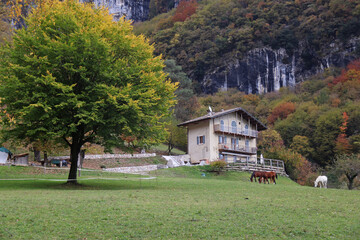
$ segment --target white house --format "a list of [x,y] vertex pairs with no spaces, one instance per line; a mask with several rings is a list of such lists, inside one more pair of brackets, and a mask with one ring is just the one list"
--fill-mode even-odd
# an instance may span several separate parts
[[200,163],[200,161],[205,161],[209,162],[223,159],[228,163],[248,161],[255,161],[257,156],[257,143],[258,131],[266,130],[267,127],[241,107],[219,112],[212,112],[211,108],[207,115],[184,122],[178,125],[179,126],[187,127],[188,135],[188,153],[191,159],[191,163]]
[[8,163],[9,158],[10,160],[11,152],[9,150],[3,147],[0,147],[0,164],[4,164]]

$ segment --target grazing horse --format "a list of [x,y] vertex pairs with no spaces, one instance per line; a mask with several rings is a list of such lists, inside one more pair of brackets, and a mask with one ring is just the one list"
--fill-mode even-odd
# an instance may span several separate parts
[[319,184],[320,189],[322,187],[327,188],[327,180],[328,180],[326,176],[318,176],[314,183],[314,187],[317,187]]
[[251,182],[253,182],[253,178],[255,178],[255,182],[256,182],[256,178],[259,177],[259,183],[261,183],[261,179],[263,176],[263,172],[258,171],[254,171],[251,176],[250,179]]
[[275,184],[276,184],[275,177],[277,180],[277,176],[276,172],[272,172],[274,171],[270,172],[264,172],[264,182],[265,184],[265,180],[269,183],[268,179],[270,179],[270,181],[271,181]]
[[267,180],[268,185],[269,184],[269,180],[275,184],[276,184],[276,182],[275,178],[277,178],[277,176],[276,172],[270,171],[272,172],[263,172],[263,176],[264,184],[265,184]]
[[277,178],[277,174],[274,172],[268,172],[254,171],[251,176],[250,179],[252,183],[255,176],[255,183],[258,176],[259,180],[259,183],[261,183],[263,178],[263,180],[265,185],[266,181],[267,181],[269,185],[269,179],[268,181],[269,177],[271,181],[275,184],[276,184],[275,178]]

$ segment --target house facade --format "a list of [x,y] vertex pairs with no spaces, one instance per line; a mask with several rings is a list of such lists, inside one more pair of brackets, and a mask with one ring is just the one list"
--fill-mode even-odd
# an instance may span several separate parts
[[246,111],[240,107],[219,112],[215,112],[209,111],[207,115],[181,123],[178,126],[187,128],[188,146],[188,153],[190,156],[192,163],[200,163],[201,161],[205,161],[209,162],[223,159],[228,163],[251,161],[255,161],[257,156],[257,142],[258,132],[267,129],[266,126]]

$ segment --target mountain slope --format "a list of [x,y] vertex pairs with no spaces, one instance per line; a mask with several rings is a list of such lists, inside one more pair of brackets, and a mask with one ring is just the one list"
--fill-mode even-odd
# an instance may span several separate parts
[[[147,32],[148,37],[155,43],[157,53],[176,60],[180,64],[190,77],[200,83],[202,91],[206,93],[211,93],[223,88],[235,87],[248,93],[259,93],[277,90],[283,86],[292,86],[310,76],[321,71],[329,66],[344,67],[352,60],[359,57],[360,13],[360,1],[318,0],[299,0],[295,1],[285,0],[274,1],[226,0],[211,0],[199,2],[195,13],[184,21],[177,21],[173,16],[180,14],[178,9],[158,19],[143,24],[148,26],[155,25],[152,32]],[[190,0],[184,8],[192,6]]]

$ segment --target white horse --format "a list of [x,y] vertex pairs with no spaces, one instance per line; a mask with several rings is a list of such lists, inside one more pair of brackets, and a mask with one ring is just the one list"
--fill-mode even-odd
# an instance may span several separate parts
[[318,176],[314,183],[314,187],[317,187],[319,184],[320,189],[322,187],[327,188],[327,180],[328,180],[326,176]]

